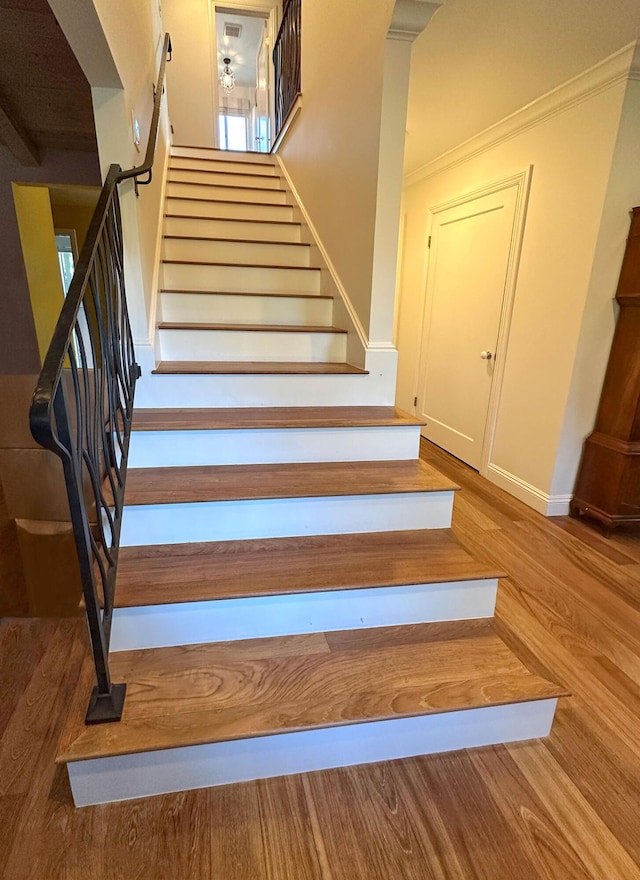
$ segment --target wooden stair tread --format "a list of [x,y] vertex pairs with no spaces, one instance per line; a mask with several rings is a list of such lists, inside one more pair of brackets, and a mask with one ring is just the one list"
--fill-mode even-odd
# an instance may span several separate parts
[[323,462],[280,464],[201,466],[129,469],[128,473],[125,500],[127,506],[175,503],[185,503],[286,498],[324,497],[456,491],[458,487],[437,471],[420,460],[406,461],[342,462]]
[[[167,195],[167,200],[174,200],[200,202],[211,204],[255,206],[268,207],[287,208],[292,209],[292,205],[280,202],[264,202],[238,201],[227,199],[201,198],[200,197]],[[244,219],[242,218],[225,218],[231,220]],[[174,184],[185,183],[178,181],[173,181]],[[209,217],[208,219],[226,219],[224,218],[215,218]]]
[[259,291],[231,291],[209,290],[197,290],[166,288],[161,288],[161,293],[197,295],[217,295],[240,296],[265,297],[304,298],[322,299],[329,300],[333,299],[332,295],[303,292]]
[[170,234],[162,236],[166,240],[179,240],[215,242],[229,244],[247,244],[274,245],[278,247],[288,247],[309,248],[312,246],[308,243],[258,239],[248,239],[228,238],[197,235],[184,235]]
[[[245,190],[254,192],[258,191],[279,193],[286,192],[286,190],[272,187],[250,186],[232,183],[218,182],[219,183],[206,182],[198,180],[178,180],[168,177],[167,184],[197,186],[201,186],[216,189],[222,188],[231,189]],[[277,180],[280,178],[271,176],[269,179]],[[222,172],[225,173],[237,173],[235,172]]]
[[92,683],[92,663],[86,662],[56,760],[62,762],[210,743],[379,720],[425,715],[559,697],[566,691],[527,669],[496,633],[490,620],[386,628],[373,631],[318,634],[116,653],[110,658],[113,681],[127,681],[127,695],[120,723],[84,726],[84,714]]
[[[172,159],[169,164],[169,171],[185,171],[193,173],[216,174],[227,174],[240,177],[257,178],[268,180],[280,180],[279,175],[274,175],[262,173],[255,171],[247,171],[235,169],[209,168],[194,168],[175,165]],[[259,163],[244,163],[242,164],[253,168],[261,167]],[[196,161],[211,161],[205,159]],[[175,160],[180,157],[174,157]]]
[[200,543],[128,547],[120,548],[116,604],[120,608],[187,602],[311,592],[489,579],[501,577],[505,574],[477,561],[458,543],[450,529],[429,529],[424,530]]
[[240,268],[244,269],[248,268],[285,270],[319,272],[322,270],[318,267],[282,265],[251,263],[243,263],[223,261],[199,260],[189,260],[163,259],[162,264],[185,265],[196,265],[226,267]]
[[396,407],[372,406],[328,406],[322,407],[173,408],[134,409],[133,427],[134,431],[191,430],[215,430],[287,428],[301,428],[324,427],[328,428],[347,427],[411,426],[426,424],[423,420],[413,416]]
[[220,148],[185,144],[174,144],[172,146],[172,151],[171,156],[174,158],[200,158],[198,157],[179,157],[173,151],[177,149],[190,149],[204,151],[217,154],[215,158],[216,162],[220,159],[224,161],[228,156],[230,161],[236,161],[235,156],[244,157],[242,156],[250,155],[263,158],[263,161],[257,164],[276,164],[274,157],[269,153],[253,150],[225,150]]
[[158,374],[181,374],[252,375],[256,374],[267,375],[319,375],[346,374],[367,375],[368,371],[347,363],[305,362],[277,362],[257,361],[253,362],[191,361],[161,361],[151,373]]
[[286,325],[264,324],[243,324],[163,321],[157,325],[158,329],[203,330],[241,331],[258,332],[303,332],[312,333],[345,334],[347,330],[331,326],[321,325]]
[[[226,221],[230,222],[273,225],[284,225],[301,227],[302,223],[298,221],[278,220],[271,220],[251,218],[232,218],[232,221],[228,218],[215,218],[204,215],[190,215],[171,213],[164,213],[165,218],[174,218],[194,220]],[[265,241],[271,241],[270,239]]]

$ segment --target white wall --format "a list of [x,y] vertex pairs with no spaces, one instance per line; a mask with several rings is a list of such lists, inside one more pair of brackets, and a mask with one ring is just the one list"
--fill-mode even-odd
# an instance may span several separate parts
[[[398,376],[398,405],[412,409],[416,385],[426,273],[426,235],[430,207],[533,166],[533,176],[507,353],[497,426],[487,476],[545,512],[565,512],[567,496],[572,487],[581,439],[594,414],[613,328],[612,316],[599,322],[615,290],[624,239],[619,237],[633,201],[625,181],[603,217],[632,52],[627,53],[587,78],[541,100],[507,122],[427,166],[422,173],[409,178],[404,195],[404,233],[401,299],[398,318],[399,371]],[[594,335],[598,336],[598,353],[589,370],[589,393],[584,395],[584,381],[573,375],[579,347],[588,348]],[[573,399],[580,417],[566,420],[568,400]],[[558,473],[560,447],[567,450]],[[607,264],[598,264],[608,254]]]
[[[157,0],[93,0],[93,5],[72,3],[68,0],[52,0],[51,5],[91,85],[100,165],[104,180],[110,164],[117,163],[125,170],[143,162],[154,101],[153,90],[161,58],[164,33]],[[164,100],[157,146],[153,184],[140,188],[140,197],[136,198],[132,180],[119,186],[125,246],[125,276],[132,329],[136,340],[146,342],[153,331],[154,320],[155,280],[157,272],[162,189],[169,139],[168,117]],[[139,121],[141,138],[140,151],[133,144],[132,115]],[[97,65],[87,47],[88,40],[100,49],[101,64]],[[111,57],[111,69],[105,58],[105,46]]]
[[369,329],[378,171],[384,52],[386,37],[394,4],[393,0],[381,0],[373,4],[365,0],[304,0],[302,7],[302,109],[279,153],[298,193],[328,253],[366,333]]

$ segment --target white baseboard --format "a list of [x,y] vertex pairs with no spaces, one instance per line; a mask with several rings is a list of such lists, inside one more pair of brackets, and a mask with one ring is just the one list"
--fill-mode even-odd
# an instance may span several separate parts
[[[488,578],[444,583],[386,586],[360,589],[334,590],[191,602],[114,609],[110,651],[122,651],[243,639],[257,639],[299,634],[494,617],[498,579]],[[257,572],[256,583],[261,580]]]
[[545,516],[561,516],[569,514],[569,506],[572,495],[557,495],[553,496],[546,493],[511,473],[494,464],[490,464],[485,475],[487,479]]
[[74,762],[67,765],[75,805],[79,807],[187,790],[326,769],[545,737],[549,734],[557,702],[556,698],[498,706],[487,707],[423,716],[368,722],[324,729],[318,729]]

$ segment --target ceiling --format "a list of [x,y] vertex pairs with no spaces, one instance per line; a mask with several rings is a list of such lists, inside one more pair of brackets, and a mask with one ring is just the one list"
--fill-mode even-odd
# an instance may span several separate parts
[[593,65],[639,37],[640,31],[640,0],[525,0],[446,0],[413,46],[404,171],[410,173]]
[[[256,88],[256,61],[261,39],[264,32],[266,19],[262,17],[221,12],[217,12],[215,17],[216,21],[218,73],[222,73],[224,57],[231,57],[230,67],[236,78],[236,85]],[[243,28],[239,38],[224,36],[224,23],[237,24]]]
[[0,144],[6,145],[17,159],[26,165],[38,164],[40,152],[47,149],[97,151],[97,147],[90,87],[46,0],[0,0]]

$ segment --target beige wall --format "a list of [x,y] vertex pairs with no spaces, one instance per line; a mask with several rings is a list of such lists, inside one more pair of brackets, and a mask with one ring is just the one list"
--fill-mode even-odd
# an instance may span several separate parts
[[374,4],[361,0],[344,3],[337,0],[305,0],[302,5],[302,109],[279,152],[288,172],[366,332],[369,328],[379,151],[383,66],[386,37],[394,4],[393,0],[383,0]]
[[609,353],[617,314],[617,306],[612,298],[617,286],[630,220],[629,210],[640,203],[640,82],[633,80],[627,84],[620,125],[607,191],[578,342],[572,377],[552,485],[552,494],[572,493],[578,464],[583,440],[592,430]]
[[[398,322],[399,367],[398,405],[411,409],[415,396],[426,273],[426,240],[429,208],[533,166],[533,175],[496,429],[490,465],[513,477],[513,489],[519,482],[539,493],[539,510],[546,496],[571,493],[578,451],[586,426],[593,418],[613,327],[610,300],[614,292],[624,239],[618,238],[631,203],[629,191],[623,186],[615,204],[616,222],[601,225],[625,90],[623,81],[573,103],[487,148],[470,149],[468,158],[457,157],[455,164],[435,163],[431,174],[406,188],[404,196],[404,230],[402,288]],[[574,366],[579,345],[588,346],[592,335],[598,336],[597,354],[588,376],[589,393],[582,395],[584,382],[575,381]],[[567,402],[573,395],[580,417],[565,425]],[[570,451],[563,461],[562,476],[554,479],[561,443]],[[586,306],[589,300],[589,314],[598,316],[596,322],[583,327]],[[606,270],[596,269],[601,254],[610,254]]]

